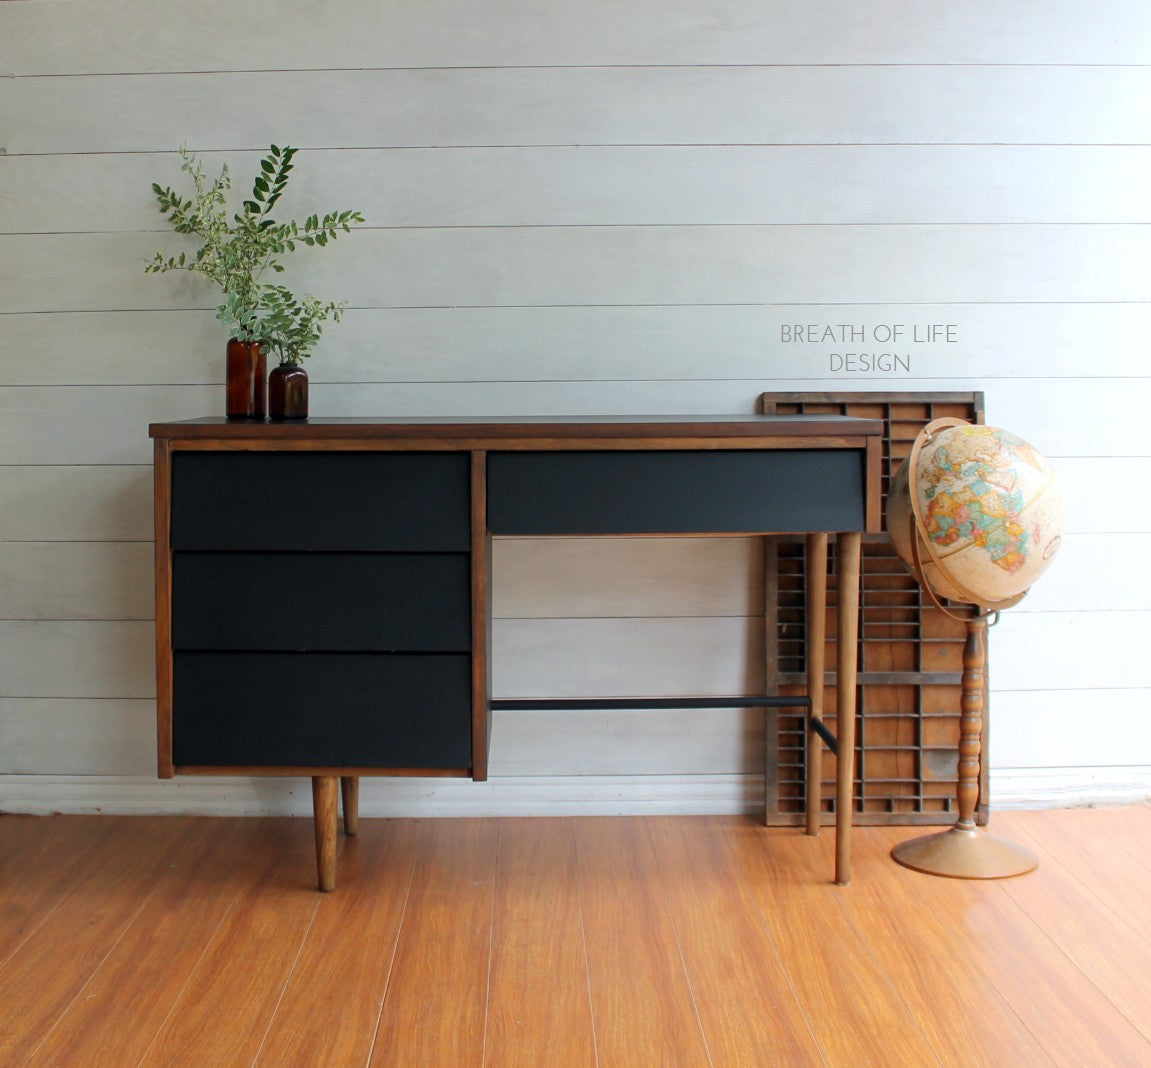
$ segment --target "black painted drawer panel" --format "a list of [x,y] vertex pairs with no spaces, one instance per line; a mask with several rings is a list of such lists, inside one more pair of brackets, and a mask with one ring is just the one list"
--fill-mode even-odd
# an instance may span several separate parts
[[183,767],[326,766],[398,768],[466,769],[471,767],[470,658],[466,655],[389,656],[364,654],[186,653],[174,654],[174,763]]
[[179,552],[173,554],[173,603],[172,640],[174,649],[225,650],[265,650],[465,652],[470,648],[470,557],[466,554],[265,553]]
[[491,453],[488,458],[488,517],[491,533],[512,535],[679,534],[789,532],[862,530],[865,525],[865,481],[863,452],[851,449],[789,449],[785,450]]
[[176,451],[173,456],[171,545],[175,549],[353,550],[366,551],[467,551],[470,543],[470,459],[467,453],[254,452]]

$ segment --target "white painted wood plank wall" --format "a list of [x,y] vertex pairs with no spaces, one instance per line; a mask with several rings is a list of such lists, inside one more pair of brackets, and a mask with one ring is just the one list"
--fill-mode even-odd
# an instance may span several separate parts
[[[150,181],[175,182],[181,142],[243,178],[269,141],[301,145],[289,208],[361,208],[369,227],[293,267],[292,280],[353,304],[311,363],[315,411],[326,414],[750,412],[763,389],[985,390],[990,420],[1023,434],[1054,458],[1069,502],[1068,536],[1057,566],[993,635],[992,787],[996,803],[1053,803],[1151,794],[1151,678],[1143,651],[1151,632],[1151,518],[1147,343],[1151,325],[1151,11],[1142,0],[978,0],[945,10],[913,1],[668,0],[336,2],[290,6],[259,0],[23,0],[0,9],[0,272],[0,809],[304,811],[300,785],[232,780],[160,783],[154,779],[149,421],[215,413],[222,404],[222,344],[210,292],[178,277],[145,278],[141,264],[154,250],[180,247],[151,205]],[[736,691],[758,686],[759,557],[751,540],[545,542],[526,539],[496,545],[496,687],[500,695]],[[502,714],[496,719],[491,784],[376,782],[365,786],[366,811],[726,811],[754,802],[763,742],[756,715],[735,711],[707,714]],[[790,324],[852,325],[868,339],[856,345],[788,340]],[[916,339],[928,324],[951,324],[953,341]],[[868,369],[859,353],[900,357]]]

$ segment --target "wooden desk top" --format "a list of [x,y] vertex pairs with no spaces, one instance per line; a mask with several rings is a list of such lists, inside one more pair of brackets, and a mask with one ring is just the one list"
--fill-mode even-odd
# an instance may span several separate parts
[[219,416],[150,425],[150,436],[157,439],[246,443],[286,441],[368,441],[439,440],[463,448],[497,447],[504,441],[507,447],[546,447],[561,440],[584,447],[618,447],[619,443],[632,441],[654,447],[705,447],[707,441],[734,448],[740,438],[750,443],[746,447],[785,446],[785,439],[813,438],[828,439],[818,444],[828,447],[859,446],[867,438],[883,434],[883,420],[833,415],[747,415],[670,415],[434,417],[314,417],[306,420],[281,422],[229,420]]

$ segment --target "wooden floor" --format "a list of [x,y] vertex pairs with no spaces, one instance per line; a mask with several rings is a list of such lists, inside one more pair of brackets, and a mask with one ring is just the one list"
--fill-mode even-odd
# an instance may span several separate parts
[[994,829],[1040,853],[1040,870],[1015,880],[975,883],[918,875],[889,861],[890,846],[918,832],[904,828],[857,828],[853,886],[830,885],[832,836],[760,827],[751,819],[694,817],[519,820],[363,820],[359,837],[343,841],[337,892],[315,893],[312,830],[309,820],[0,816],[0,1065],[526,1065],[827,1065],[1151,1066],[1151,807],[997,814]]

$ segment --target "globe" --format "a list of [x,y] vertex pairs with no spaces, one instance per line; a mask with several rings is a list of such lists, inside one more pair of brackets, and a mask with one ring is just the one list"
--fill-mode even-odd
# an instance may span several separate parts
[[1060,544],[1064,508],[1050,464],[1031,444],[1000,428],[970,424],[953,418],[929,423],[918,435],[906,461],[891,481],[886,512],[888,530],[899,556],[946,614],[956,616],[938,598],[974,604],[984,611],[965,617],[960,732],[957,768],[958,820],[951,830],[902,842],[891,851],[895,861],[909,868],[934,875],[974,879],[1005,878],[1035,869],[1039,860],[1029,849],[977,830],[974,817],[978,796],[988,617],[1019,602],[1051,562]]
[[1063,528],[1063,503],[1052,468],[1043,455],[1026,441],[1003,429],[947,419],[928,424],[917,439],[908,458],[892,480],[886,511],[888,532],[903,563],[938,596],[995,611],[1015,605],[1050,564],[1059,546]]

